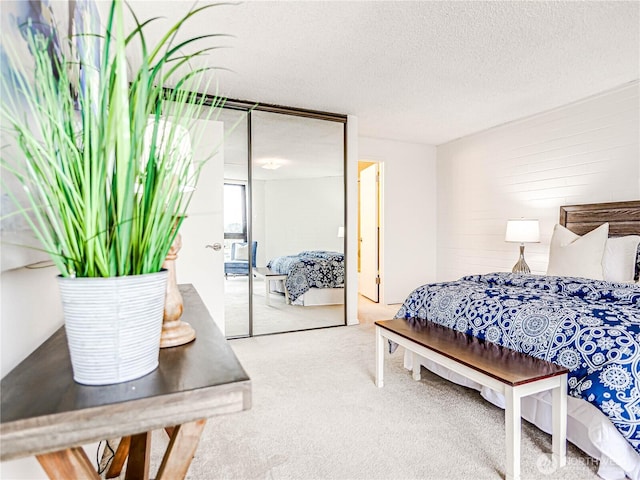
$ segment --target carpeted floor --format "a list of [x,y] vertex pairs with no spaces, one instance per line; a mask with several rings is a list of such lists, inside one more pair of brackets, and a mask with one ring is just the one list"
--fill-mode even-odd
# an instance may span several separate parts
[[[424,370],[422,380],[416,383],[402,366],[402,352],[390,355],[386,364],[385,388],[377,389],[374,384],[374,329],[369,321],[360,325],[235,340],[230,343],[252,380],[253,406],[249,411],[211,418],[208,422],[188,476],[193,479],[504,479],[504,411],[482,400],[478,393],[450,383]],[[522,448],[522,474],[525,479],[595,479],[596,465],[571,444],[568,449],[568,466],[550,474],[544,474],[538,466],[551,447],[551,437],[523,421]],[[160,452],[166,444],[166,436],[160,432],[154,436],[152,472],[159,466]]]

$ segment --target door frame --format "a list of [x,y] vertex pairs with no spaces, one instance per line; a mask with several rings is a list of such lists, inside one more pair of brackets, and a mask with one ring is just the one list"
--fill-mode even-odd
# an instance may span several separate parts
[[[358,245],[357,249],[358,261],[358,267],[357,272],[360,273],[360,217],[361,211],[359,191],[361,164],[369,164],[366,166],[377,165],[378,174],[377,191],[378,213],[378,275],[379,279],[378,290],[378,304],[385,304],[384,299],[384,230],[384,162],[379,160],[371,159],[358,159],[358,188],[357,203]],[[358,288],[358,296],[360,294]]]

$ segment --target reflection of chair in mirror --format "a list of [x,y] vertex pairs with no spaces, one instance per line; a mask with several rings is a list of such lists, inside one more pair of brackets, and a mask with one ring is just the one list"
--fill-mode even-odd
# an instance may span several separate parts
[[[229,275],[249,275],[250,272],[248,259],[248,246],[246,242],[237,242],[232,244],[231,249],[231,258],[229,261],[225,261],[224,266],[225,278]],[[257,243],[255,240],[252,244],[252,267],[256,267],[256,261]]]

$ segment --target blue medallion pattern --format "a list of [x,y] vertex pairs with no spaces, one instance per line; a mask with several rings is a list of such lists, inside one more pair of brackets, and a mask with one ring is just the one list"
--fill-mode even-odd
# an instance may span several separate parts
[[410,294],[395,317],[404,318],[416,325],[425,325],[426,319],[527,354],[570,368],[568,390],[570,395],[590,402],[605,414],[635,449],[640,453],[640,286],[621,284],[578,278],[495,273],[484,275],[467,276],[457,281],[423,285]]
[[344,254],[338,252],[324,251],[304,251],[299,254],[274,258],[267,264],[268,268],[278,273],[287,275],[285,286],[292,302],[311,288],[326,288],[343,287],[345,270]]

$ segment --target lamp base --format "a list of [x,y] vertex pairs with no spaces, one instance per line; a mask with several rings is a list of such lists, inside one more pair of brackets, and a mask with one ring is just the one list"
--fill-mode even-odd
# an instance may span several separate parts
[[530,269],[525,260],[524,255],[524,245],[520,245],[520,254],[518,262],[515,264],[512,270],[512,273],[523,273],[527,274],[530,273]]
[[168,348],[183,345],[194,340],[196,336],[195,330],[191,326],[190,324],[181,320],[174,320],[176,321],[163,322],[161,338],[160,348]]
[[181,247],[181,235],[178,233],[170,250],[163,264],[163,268],[167,269],[168,274],[162,330],[160,341],[160,348],[166,348],[178,346],[191,342],[195,339],[196,333],[189,323],[180,320],[183,310],[183,299],[177,286],[175,262],[177,258],[177,254]]

